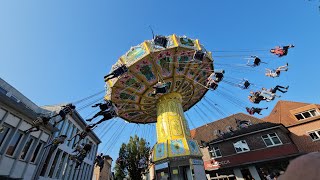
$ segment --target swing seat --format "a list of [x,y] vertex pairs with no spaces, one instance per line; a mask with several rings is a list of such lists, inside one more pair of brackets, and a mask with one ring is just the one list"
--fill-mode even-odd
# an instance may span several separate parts
[[164,36],[156,36],[153,41],[154,43],[154,45],[163,47],[164,48],[168,47],[167,46],[168,41],[166,37]]
[[167,86],[165,85],[166,86],[158,87],[156,89],[156,94],[160,93],[163,94],[167,93]]
[[249,81],[245,81],[244,84],[244,88],[247,89],[248,89],[250,85],[251,85]]
[[205,56],[205,53],[201,51],[197,50],[198,51],[195,51],[193,58],[193,60],[195,60],[201,63],[203,60]]

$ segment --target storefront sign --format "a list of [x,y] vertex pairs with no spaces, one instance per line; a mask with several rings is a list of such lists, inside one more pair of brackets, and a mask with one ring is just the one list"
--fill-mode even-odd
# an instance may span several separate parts
[[223,166],[231,163],[230,160],[219,161],[215,161],[211,160],[213,161],[206,161],[205,164],[206,169],[219,169],[220,167],[224,167]]
[[230,164],[230,161],[228,160],[224,161],[215,161],[213,164],[218,166]]
[[165,163],[157,164],[155,166],[155,170],[163,169],[168,167],[168,162],[163,162]]

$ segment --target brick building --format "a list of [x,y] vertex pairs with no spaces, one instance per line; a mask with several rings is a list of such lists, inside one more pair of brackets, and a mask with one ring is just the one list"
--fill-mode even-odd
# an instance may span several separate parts
[[298,148],[301,153],[305,153],[317,151],[320,151],[320,115],[319,104],[314,104],[297,102],[287,101],[278,101],[278,102],[272,111],[269,116],[265,117],[264,120],[270,122],[283,124],[291,133],[291,138]]
[[283,171],[288,166],[289,160],[299,155],[299,152],[297,148],[293,143],[289,135],[289,132],[283,125],[274,123],[266,122],[254,117],[240,113],[216,121],[204,126],[191,130],[192,137],[204,146],[200,149],[202,150],[206,173],[208,178],[215,179],[247,179],[254,178],[255,180],[264,179],[264,176],[276,171]]

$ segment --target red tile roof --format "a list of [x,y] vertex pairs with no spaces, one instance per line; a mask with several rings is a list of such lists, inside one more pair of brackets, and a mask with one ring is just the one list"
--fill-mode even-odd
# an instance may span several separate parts
[[235,130],[237,129],[237,125],[236,120],[247,120],[251,122],[253,124],[265,123],[266,122],[262,120],[252,116],[241,113],[237,113],[237,114],[232,115],[200,127],[191,130],[191,137],[199,142],[201,141],[210,142],[214,140],[220,138],[215,133],[214,134],[215,130],[220,130],[223,132],[227,132],[227,128],[230,126],[231,128]]
[[[299,122],[290,111],[310,105],[312,105],[312,103],[306,103],[289,101],[279,100],[276,105],[269,115],[269,116],[266,117],[262,119],[269,122],[277,123],[281,123],[286,127],[306,122],[307,121]],[[320,105],[316,104],[313,104],[319,108],[320,106]]]

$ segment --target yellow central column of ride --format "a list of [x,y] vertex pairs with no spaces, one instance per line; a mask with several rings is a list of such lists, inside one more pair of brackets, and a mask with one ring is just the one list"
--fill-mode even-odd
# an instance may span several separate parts
[[183,113],[182,104],[182,98],[180,94],[178,93],[172,93],[164,95],[159,99],[159,101],[157,105],[157,137],[158,143],[162,142],[166,142],[168,140],[184,138],[190,138],[190,130],[186,122],[186,120]]
[[178,93],[170,93],[160,97],[157,106],[157,122],[156,126],[157,130],[157,143],[154,149],[154,161],[156,162],[163,159],[181,156],[187,156],[189,155],[197,156],[201,156],[200,150],[195,140],[191,140],[190,134],[190,130],[184,116],[184,112],[182,106],[182,96]]

